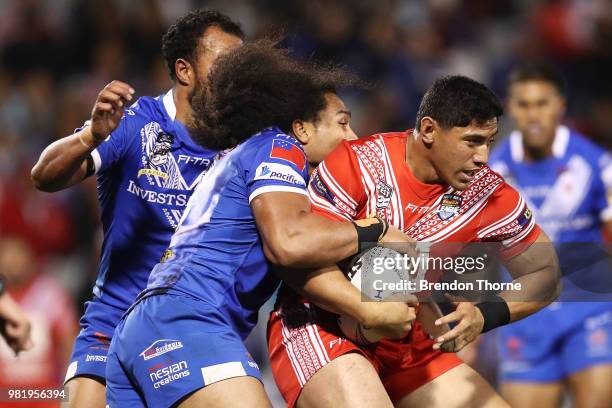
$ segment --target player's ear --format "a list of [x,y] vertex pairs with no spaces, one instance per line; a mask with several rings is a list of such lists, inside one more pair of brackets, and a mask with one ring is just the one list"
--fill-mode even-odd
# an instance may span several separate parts
[[190,86],[193,82],[194,74],[192,65],[186,60],[182,58],[178,58],[175,62],[175,73],[176,79],[180,84],[184,86]]
[[308,129],[308,125],[305,121],[299,120],[294,120],[292,123],[292,133],[298,140],[303,146],[309,143],[311,139],[311,136]]
[[426,116],[421,119],[420,124],[419,135],[420,133],[422,139],[425,143],[429,144],[433,143],[435,138],[435,134],[437,130],[437,124],[435,120],[430,117]]

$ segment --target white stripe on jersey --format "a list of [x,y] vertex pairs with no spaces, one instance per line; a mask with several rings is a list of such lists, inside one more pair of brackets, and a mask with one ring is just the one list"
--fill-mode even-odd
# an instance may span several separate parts
[[503,246],[507,247],[506,248],[511,246],[518,241],[520,241],[532,231],[535,225],[535,221],[534,217],[532,217],[528,225],[522,232],[517,235],[506,240],[502,241]]
[[311,183],[308,188],[309,197],[312,205],[342,217],[352,222],[352,218],[345,213],[341,211],[335,206],[330,203],[325,199],[319,197],[312,187]]
[[396,178],[396,176],[392,166],[387,147],[382,137],[379,137],[379,142],[383,155],[382,159],[386,170],[385,175],[387,182],[393,187],[393,193],[391,203],[391,207],[393,211],[393,219],[391,223],[398,228],[402,228],[404,223],[403,218],[403,206],[401,201],[400,192]]
[[367,201],[366,202],[366,208],[367,210],[366,215],[371,215],[376,213],[376,187],[375,180],[371,174],[366,168],[360,157],[357,158],[359,164],[360,170],[362,174],[362,184],[366,192]]
[[519,195],[519,201],[514,209],[506,216],[500,220],[479,231],[477,234],[478,238],[482,238],[498,229],[502,228],[507,225],[516,220],[522,210],[525,203],[521,195]]
[[355,211],[357,207],[356,201],[337,183],[333,177],[329,172],[326,166],[324,161],[320,163],[318,169],[319,175],[322,179],[325,184],[330,188],[336,197],[340,200],[349,208]]
[[267,186],[259,187],[250,194],[249,199],[249,204],[255,198],[260,195],[265,193],[274,192],[288,192],[300,194],[308,196],[308,192],[302,188],[298,187],[285,186],[277,185],[271,185]]

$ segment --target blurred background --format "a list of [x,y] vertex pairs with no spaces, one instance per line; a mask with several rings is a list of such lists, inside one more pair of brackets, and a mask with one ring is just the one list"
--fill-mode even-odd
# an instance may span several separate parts
[[[348,107],[353,111],[353,129],[360,135],[413,127],[418,101],[435,76],[462,73],[490,85],[502,99],[505,95],[505,81],[510,69],[519,62],[541,58],[554,64],[563,72],[568,84],[569,107],[566,122],[607,148],[612,148],[612,3],[607,0],[358,0],[317,0],[303,1],[273,0],[173,1],[149,0],[0,0],[0,271],[10,279],[11,292],[31,317],[36,348],[14,359],[5,345],[0,343],[0,384],[39,386],[61,384],[84,301],[90,297],[97,266],[101,235],[94,177],[67,191],[51,194],[34,191],[28,173],[44,147],[56,139],[71,133],[87,119],[99,89],[115,78],[133,84],[138,96],[163,94],[171,85],[160,51],[161,36],[175,19],[194,7],[215,7],[241,23],[249,38],[281,33],[299,57],[338,61],[376,86],[371,91],[345,94]],[[254,356],[264,361],[264,331],[258,330],[250,341]],[[502,121],[501,138],[510,131],[508,119]],[[272,381],[266,385],[271,394],[275,391]]]

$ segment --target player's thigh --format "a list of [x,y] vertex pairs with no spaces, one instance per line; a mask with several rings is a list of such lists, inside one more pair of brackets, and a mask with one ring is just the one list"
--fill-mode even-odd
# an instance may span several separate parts
[[512,407],[523,408],[555,408],[559,407],[562,401],[563,393],[563,383],[559,382],[542,383],[524,382],[513,381],[504,383],[500,387],[502,396]]
[[241,408],[246,406],[253,407],[273,407],[267,396],[263,386],[259,380],[253,377],[244,376],[228,379],[214,383],[198,390],[189,396],[176,406],[180,408],[198,408],[202,407],[213,408]]
[[65,385],[65,390],[67,391],[68,397],[66,401],[62,403],[61,408],[105,408],[105,385],[98,380],[88,377],[80,376],[70,379]]
[[594,366],[582,371],[573,374],[569,376],[568,381],[574,402],[575,408],[603,408],[612,406],[612,364],[604,364],[602,365]]
[[393,405],[382,384],[376,371],[370,362],[362,355],[358,353],[348,353],[336,358],[315,373],[304,386],[296,405],[299,408],[342,407],[392,407]]
[[499,407],[508,407],[508,405],[494,389],[474,370],[466,364],[461,364],[444,373],[406,396],[397,403],[396,406],[402,408],[427,406],[429,408],[448,408],[455,407],[459,408],[478,407],[496,408]]

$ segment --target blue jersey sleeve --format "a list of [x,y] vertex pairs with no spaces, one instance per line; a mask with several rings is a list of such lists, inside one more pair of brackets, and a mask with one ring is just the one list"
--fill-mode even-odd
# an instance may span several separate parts
[[245,178],[250,203],[257,195],[269,192],[292,192],[307,195],[306,187],[308,175],[308,163],[302,147],[293,137],[277,132],[273,137],[263,135],[259,137],[266,137],[265,142],[257,143],[251,155],[247,155],[248,161],[245,167]]
[[[118,127],[97,147],[93,150],[91,154],[94,161],[95,169],[95,173],[100,173],[111,167],[121,160],[127,148],[129,138],[130,121],[127,114],[122,118]],[[87,121],[85,126],[89,125]]]

